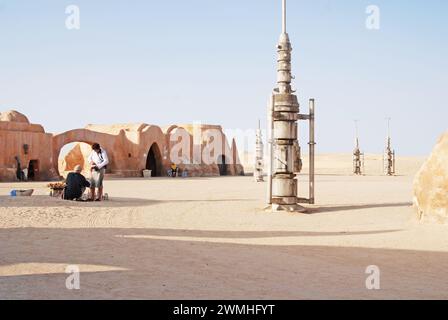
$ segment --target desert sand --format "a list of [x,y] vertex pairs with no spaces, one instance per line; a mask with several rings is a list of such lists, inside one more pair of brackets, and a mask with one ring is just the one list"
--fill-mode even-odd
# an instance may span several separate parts
[[[381,160],[366,161],[367,175],[359,177],[350,175],[351,166],[350,155],[327,155],[318,157],[317,204],[309,207],[309,214],[272,213],[264,211],[266,183],[255,183],[252,177],[125,179],[105,181],[110,201],[99,203],[74,203],[48,197],[47,183],[0,183],[0,299],[389,299],[448,299],[448,225],[420,224],[412,207],[412,179],[424,159],[416,158],[400,158],[397,164],[399,176],[387,177],[381,175]],[[366,268],[371,265],[379,266],[381,273],[381,290],[367,290],[365,283],[367,277]],[[80,290],[67,290],[65,269],[69,264],[80,267]],[[37,191],[32,198],[11,198],[6,196],[12,188],[33,188]],[[303,188],[301,196],[306,196],[306,175],[302,175]]]

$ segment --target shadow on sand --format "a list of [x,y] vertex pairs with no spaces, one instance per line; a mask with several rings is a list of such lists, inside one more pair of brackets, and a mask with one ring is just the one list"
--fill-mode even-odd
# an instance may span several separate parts
[[110,207],[114,208],[127,207],[137,207],[148,206],[160,203],[160,201],[155,200],[132,198],[113,198],[107,201],[97,202],[88,202],[66,201],[59,198],[53,198],[49,196],[39,195],[35,195],[31,197],[18,197],[0,196],[0,206],[14,208],[46,207],[50,208],[67,207],[95,207],[99,208],[103,207],[107,208]]
[[[127,207],[142,207],[165,203],[183,203],[224,202],[252,202],[257,203],[260,199],[243,198],[239,199],[173,199],[157,200],[133,198],[116,198],[114,197],[107,201],[97,202],[88,202],[66,201],[56,198],[52,198],[48,196],[37,195],[30,197],[17,197],[13,198],[8,196],[0,196],[0,206],[14,208],[21,208],[44,207],[52,208],[63,207],[81,207],[106,208],[110,207],[114,208]],[[358,210],[380,208],[409,207],[413,205],[411,202],[403,202],[401,203],[381,203],[373,204],[351,205],[324,206],[320,207],[307,207],[307,214],[316,214],[321,213]]]
[[45,207],[51,208],[62,207],[90,207],[99,208],[104,207],[106,208],[111,207],[115,208],[120,207],[141,207],[164,203],[183,203],[206,202],[256,202],[260,199],[252,199],[248,198],[244,199],[198,199],[194,200],[188,199],[176,199],[154,200],[150,199],[128,198],[113,197],[106,201],[98,202],[87,202],[67,201],[57,198],[52,198],[48,196],[40,195],[36,195],[31,197],[18,197],[0,196],[0,206],[14,208]]
[[[220,238],[225,238],[308,235],[316,235],[325,233],[277,232],[243,232],[179,230],[104,228],[77,229],[29,228],[0,229],[0,299],[122,299],[279,299],[331,299],[350,298],[354,299],[405,298],[411,299],[426,298],[448,298],[446,290],[446,270],[448,266],[448,252],[438,252],[309,245],[267,245],[220,242]],[[81,272],[80,281],[82,290],[66,290],[65,265],[89,265],[109,267],[109,271]],[[377,265],[381,271],[381,291],[365,290],[366,268],[371,265]],[[31,274],[25,267],[30,264],[49,265],[59,265],[60,270],[52,273]],[[6,276],[1,274],[6,266],[16,266],[13,273]],[[185,236],[184,239],[163,239],[169,236]],[[202,237],[216,238],[215,242],[197,239]]]
[[356,210],[368,209],[383,208],[407,207],[410,207],[414,204],[411,202],[403,202],[399,203],[380,203],[374,204],[352,205],[343,205],[323,207],[309,208],[307,213],[311,214],[329,212],[347,211]]

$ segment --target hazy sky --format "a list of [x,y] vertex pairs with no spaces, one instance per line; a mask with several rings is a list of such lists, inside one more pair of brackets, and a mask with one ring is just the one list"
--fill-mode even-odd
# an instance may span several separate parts
[[[275,84],[276,53],[275,48],[280,32],[280,0],[174,0],[166,1],[144,0],[123,1],[89,0],[0,0],[0,111],[14,108],[26,114],[32,122],[43,124],[48,132],[60,132],[94,123],[146,122],[160,125],[198,121],[222,125],[226,128],[239,129],[255,128],[258,117],[265,123],[267,98]],[[295,84],[302,106],[302,112],[308,112],[307,99],[313,96],[317,101],[317,136],[319,152],[347,152],[353,149],[354,119],[359,119],[362,148],[367,152],[382,152],[386,130],[385,116],[392,117],[392,133],[398,154],[421,155],[429,153],[438,137],[447,128],[448,70],[448,0],[311,0],[305,1],[289,0],[289,32],[293,46],[293,72],[296,77]],[[79,5],[81,16],[81,30],[68,30],[65,25],[67,5]],[[365,27],[367,5],[377,5],[381,10],[380,30],[370,30]]]

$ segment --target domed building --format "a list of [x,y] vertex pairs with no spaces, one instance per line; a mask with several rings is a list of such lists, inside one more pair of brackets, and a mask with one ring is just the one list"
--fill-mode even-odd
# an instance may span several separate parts
[[26,116],[16,111],[12,111],[0,112],[0,181],[14,181],[23,179],[25,173],[29,180],[50,180],[57,177],[53,163],[53,159],[51,155],[53,135],[45,132],[44,128],[40,125],[35,124],[31,124]]
[[[82,129],[76,129],[57,134],[46,133],[43,126],[31,123],[26,116],[16,111],[0,112],[0,182],[21,180],[42,181],[54,180],[64,176],[78,164],[88,167],[87,158],[90,151],[90,145],[97,142],[108,152],[110,162],[106,173],[120,177],[142,177],[145,171],[150,171],[152,176],[167,176],[174,158],[178,158],[178,170],[190,176],[201,176],[240,175],[245,173],[240,161],[235,141],[230,144],[220,125],[174,125],[164,128],[146,123],[103,125],[89,125]],[[62,150],[72,144],[76,144],[61,160]],[[193,139],[194,135],[199,135],[201,139]],[[213,146],[208,142],[213,141]]]
[[29,124],[30,123],[27,117],[24,115],[14,110],[10,110],[2,113],[0,113],[0,121],[9,122],[13,122],[24,123]]

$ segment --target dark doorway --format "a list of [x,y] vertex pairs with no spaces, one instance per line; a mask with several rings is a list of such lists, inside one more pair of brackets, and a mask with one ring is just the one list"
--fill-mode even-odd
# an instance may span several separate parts
[[223,155],[222,155],[218,157],[218,165],[220,176],[227,176],[228,174],[227,166],[226,161],[226,157]]
[[34,181],[38,180],[39,174],[39,161],[37,160],[30,160],[28,167],[28,180],[30,181]]
[[153,144],[150,149],[148,153],[146,165],[146,169],[151,171],[151,176],[154,177],[160,177],[162,174],[163,170],[161,153],[159,148],[158,148],[157,144]]

